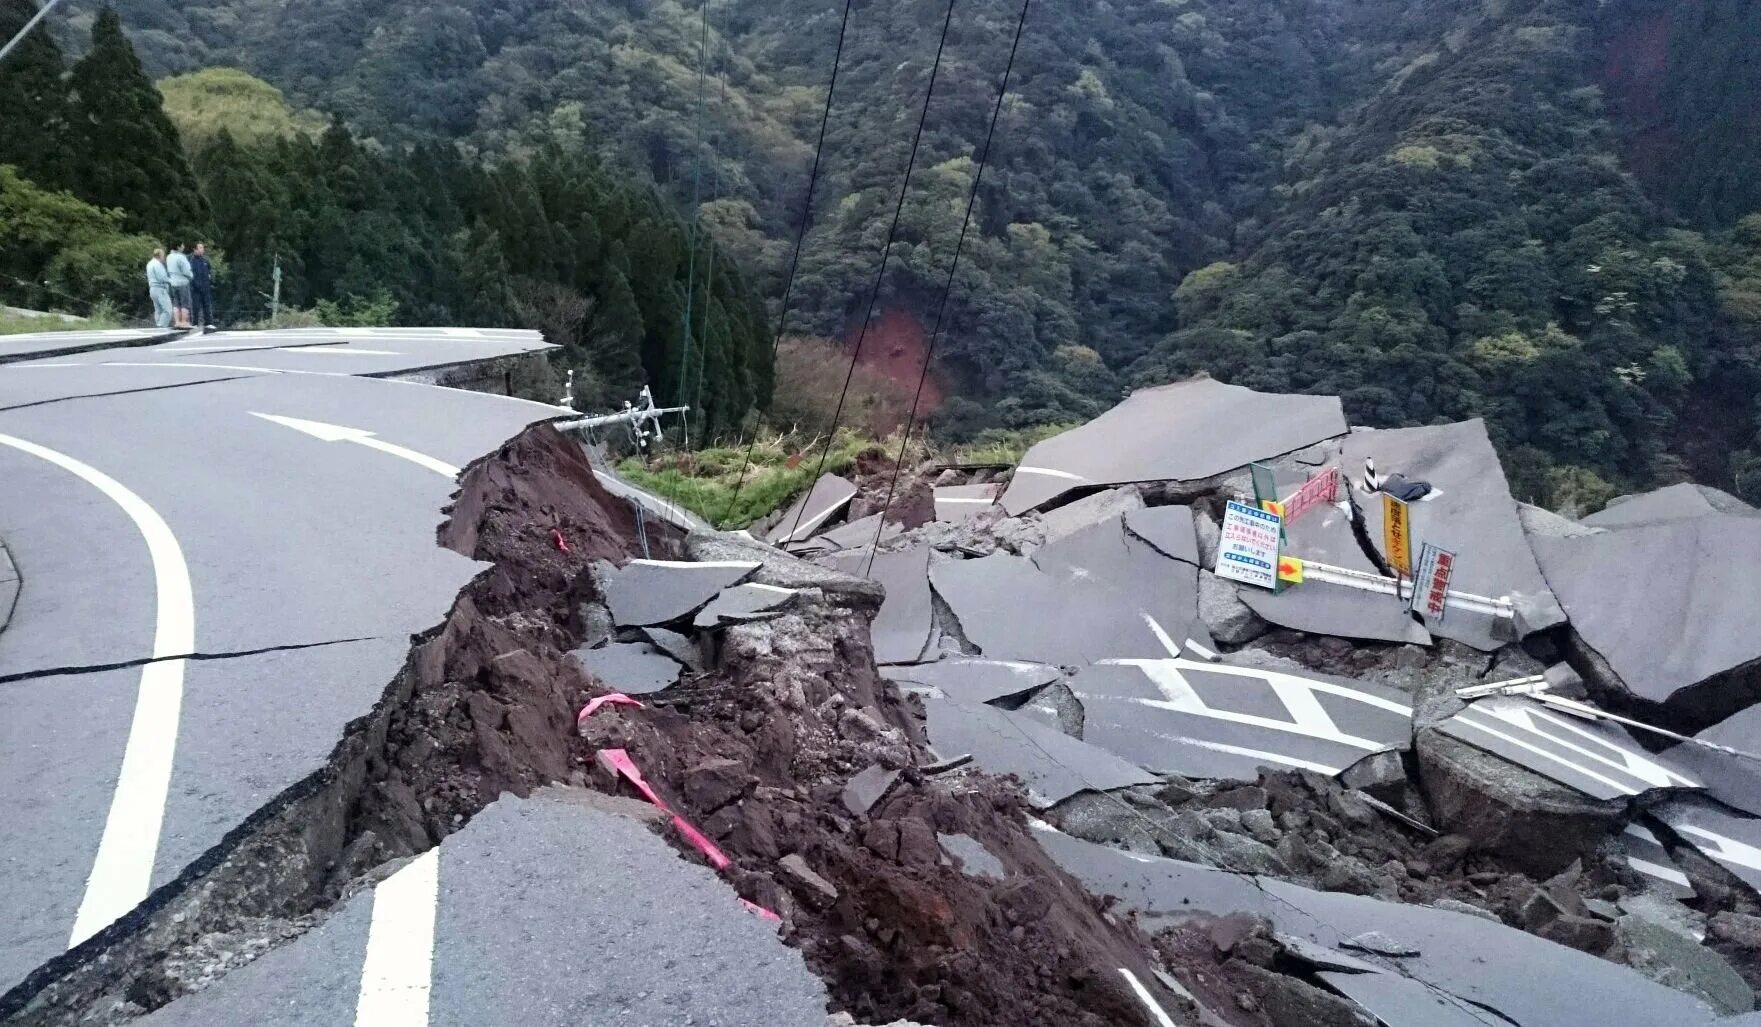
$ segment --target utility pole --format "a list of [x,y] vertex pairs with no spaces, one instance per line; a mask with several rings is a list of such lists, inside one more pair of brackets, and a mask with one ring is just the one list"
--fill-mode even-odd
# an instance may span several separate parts
[[282,274],[278,254],[274,257],[272,273],[271,316],[270,322],[272,327],[278,327]]
[[4,59],[61,0],[48,0],[28,22],[0,50],[0,61]]

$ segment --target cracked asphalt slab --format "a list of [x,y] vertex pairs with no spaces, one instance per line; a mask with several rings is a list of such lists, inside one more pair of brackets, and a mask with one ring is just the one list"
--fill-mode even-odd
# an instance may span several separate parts
[[[427,1023],[438,1026],[504,1023],[622,1027],[693,1024],[709,1027],[806,1027],[825,1023],[826,987],[807,968],[798,951],[783,946],[774,925],[743,908],[711,870],[683,861],[644,821],[652,815],[639,803],[553,787],[525,799],[505,795],[440,845]],[[180,999],[141,1021],[145,1026],[224,1027],[244,1023],[347,1027],[355,1023],[376,895],[365,890],[348,899],[325,924],[193,995]]]
[[[8,366],[0,378],[0,475],[12,485],[0,499],[0,528],[29,587],[21,591],[0,651],[8,744],[0,748],[0,794],[15,798],[0,837],[0,985],[7,985],[175,875],[269,798],[320,765],[346,723],[367,712],[402,664],[412,635],[438,624],[461,587],[485,566],[436,545],[434,533],[455,486],[453,473],[532,423],[564,414],[559,408],[496,396],[340,375],[231,374],[191,368]],[[106,912],[78,913],[106,851],[130,871]],[[105,844],[113,797],[151,812],[145,825],[126,818]],[[150,780],[144,803],[118,788],[136,779]],[[187,659],[283,646],[306,647],[227,658]],[[144,776],[119,770],[137,758],[159,769]],[[136,709],[136,695],[150,686],[154,700]],[[294,422],[338,429],[317,436]],[[134,742],[134,721],[145,714],[144,734]]]

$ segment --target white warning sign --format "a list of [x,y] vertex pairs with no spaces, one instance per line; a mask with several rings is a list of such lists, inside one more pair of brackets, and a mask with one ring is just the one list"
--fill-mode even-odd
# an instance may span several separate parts
[[1282,520],[1279,515],[1231,500],[1227,507],[1222,527],[1216,569],[1217,576],[1268,589],[1276,589]]

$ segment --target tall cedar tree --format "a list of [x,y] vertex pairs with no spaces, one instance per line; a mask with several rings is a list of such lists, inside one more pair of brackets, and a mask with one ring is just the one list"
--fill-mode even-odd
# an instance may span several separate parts
[[[48,188],[65,189],[71,184],[67,180],[68,87],[64,57],[44,25],[38,25],[0,65],[0,111],[5,111],[5,130],[0,132],[0,164],[13,164],[24,177]],[[38,12],[35,0],[0,0],[0,45],[11,38]]]
[[72,67],[73,97],[71,127],[75,151],[83,156],[73,170],[76,193],[93,203],[126,211],[128,229],[183,238],[207,233],[210,217],[208,207],[160,96],[124,34],[116,12],[106,6],[93,25],[91,50]]

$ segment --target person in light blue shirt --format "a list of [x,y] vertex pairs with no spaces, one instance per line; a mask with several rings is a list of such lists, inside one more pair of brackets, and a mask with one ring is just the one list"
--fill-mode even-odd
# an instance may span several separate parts
[[163,249],[155,249],[146,266],[146,274],[150,297],[153,303],[155,325],[161,329],[172,326],[174,313],[171,295],[170,277]]
[[174,313],[173,328],[193,328],[190,309],[192,304],[191,285],[193,278],[192,266],[183,251],[183,243],[174,243],[171,252],[167,255],[166,264]]

